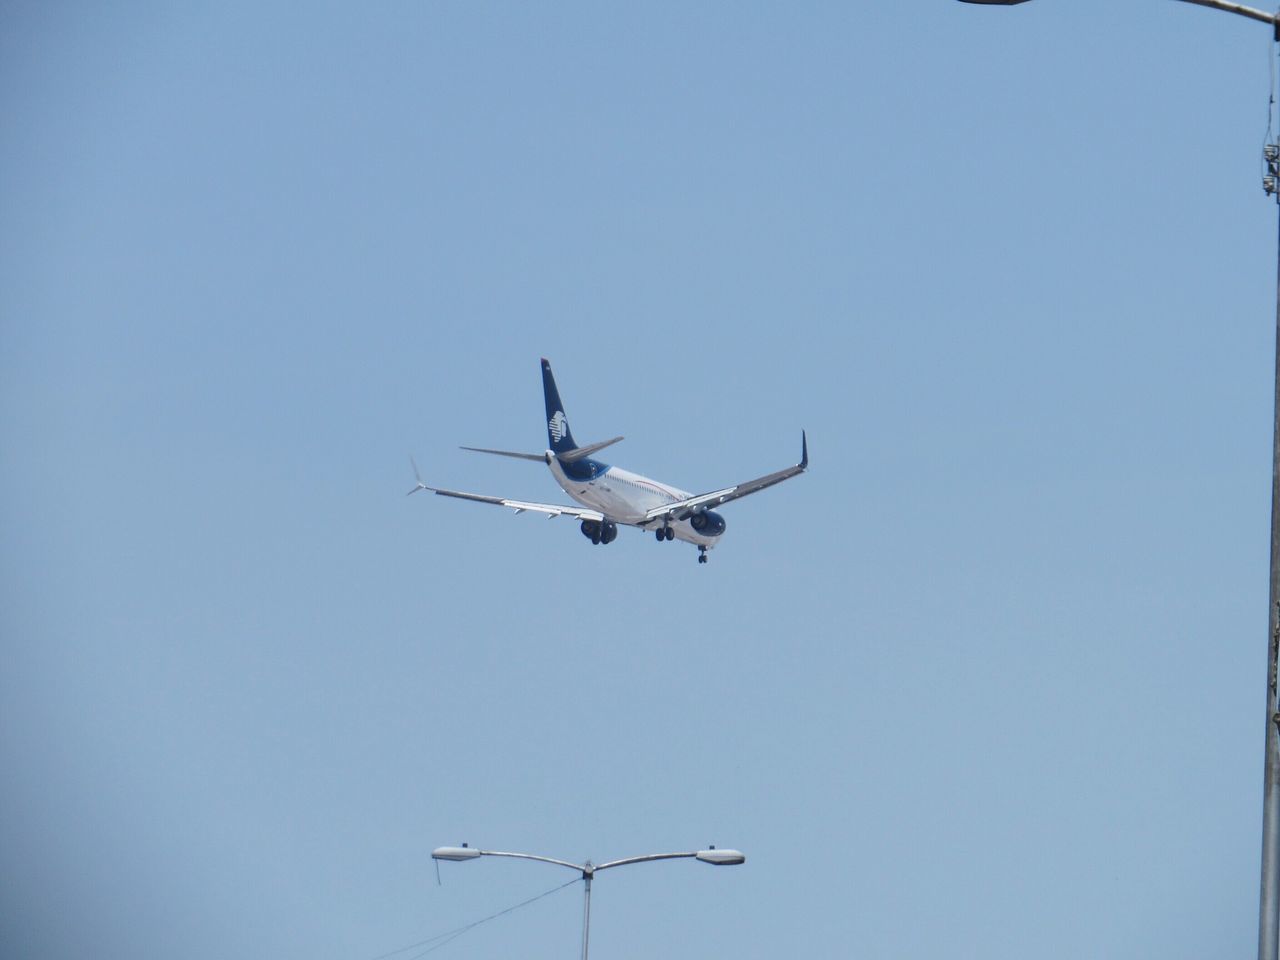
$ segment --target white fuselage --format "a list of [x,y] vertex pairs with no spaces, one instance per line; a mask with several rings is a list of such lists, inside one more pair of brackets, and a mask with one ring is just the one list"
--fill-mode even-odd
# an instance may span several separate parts
[[[601,512],[608,519],[653,530],[661,527],[668,522],[660,519],[644,522],[650,510],[691,497],[688,492],[614,466],[605,467],[589,479],[576,479],[569,477],[556,457],[548,452],[547,463],[557,483],[576,503]],[[689,519],[669,521],[676,538],[710,548],[719,540],[719,534],[708,536],[694,531]]]

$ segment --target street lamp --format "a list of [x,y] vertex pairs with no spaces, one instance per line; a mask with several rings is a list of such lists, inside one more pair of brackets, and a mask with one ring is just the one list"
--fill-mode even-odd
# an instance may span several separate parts
[[745,862],[745,856],[739,851],[732,849],[718,849],[713,845],[703,850],[685,852],[652,854],[615,860],[597,866],[590,861],[580,864],[552,858],[522,853],[481,850],[469,847],[466,843],[459,847],[439,847],[432,852],[432,859],[459,862],[476,859],[482,856],[508,857],[548,863],[579,871],[584,882],[584,904],[582,950],[582,960],[588,960],[588,953],[591,885],[594,875],[603,870],[636,863],[670,859],[691,858],[716,866],[740,865]]
[[[1273,472],[1271,526],[1267,688],[1264,759],[1264,800],[1259,913],[1259,960],[1277,960],[1280,943],[1280,705],[1277,701],[1277,664],[1280,651],[1280,269],[1277,265],[1276,364],[1273,421]],[[1181,0],[1186,2],[1235,14],[1272,25],[1275,39],[1280,43],[1280,15],[1223,0]],[[1264,191],[1280,200],[1280,144],[1270,143],[1263,148],[1268,172],[1263,181]],[[995,5],[1014,5],[1027,0],[961,0],[961,2]]]

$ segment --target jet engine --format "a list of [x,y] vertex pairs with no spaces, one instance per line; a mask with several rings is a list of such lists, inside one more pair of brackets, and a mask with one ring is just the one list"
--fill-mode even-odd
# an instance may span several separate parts
[[694,531],[700,535],[710,537],[722,535],[727,527],[723,517],[713,511],[694,512],[689,518],[689,522]]
[[586,519],[581,522],[581,531],[585,537],[591,540],[593,544],[609,544],[617,537],[617,523],[608,520],[600,521]]

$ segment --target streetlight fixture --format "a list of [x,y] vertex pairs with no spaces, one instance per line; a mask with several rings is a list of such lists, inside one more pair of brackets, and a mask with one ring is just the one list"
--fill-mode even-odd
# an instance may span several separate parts
[[606,869],[637,863],[670,859],[691,858],[716,866],[740,865],[745,862],[745,855],[735,849],[718,849],[713,845],[703,850],[684,852],[652,854],[615,860],[597,866],[590,861],[580,864],[547,857],[522,853],[482,850],[470,847],[465,843],[458,847],[439,847],[432,852],[433,859],[457,862],[477,859],[482,856],[506,857],[537,861],[564,867],[580,872],[584,883],[584,898],[582,960],[588,960],[590,905],[591,884],[595,874]]
[[[1277,288],[1275,395],[1273,422],[1273,475],[1271,520],[1267,692],[1265,721],[1264,800],[1261,863],[1258,960],[1277,960],[1280,943],[1280,704],[1277,699],[1277,669],[1280,650],[1280,267],[1278,263]],[[1188,3],[1220,10],[1272,25],[1275,40],[1280,43],[1280,15],[1224,0],[1181,0]],[[1280,200],[1280,144],[1270,143],[1263,148],[1267,172],[1263,179],[1263,192]],[[994,5],[1014,5],[1027,0],[961,0],[961,2]]]

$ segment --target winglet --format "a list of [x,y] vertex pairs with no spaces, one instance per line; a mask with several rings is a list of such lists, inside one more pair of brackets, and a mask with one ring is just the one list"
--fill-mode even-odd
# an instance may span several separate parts
[[803,470],[807,469],[809,462],[807,447],[807,439],[806,432],[802,429],[802,458],[799,467]]
[[422,490],[429,490],[434,489],[429,487],[423,482],[414,458],[410,455],[410,460],[414,472],[416,483],[412,489],[406,493],[406,497]]

